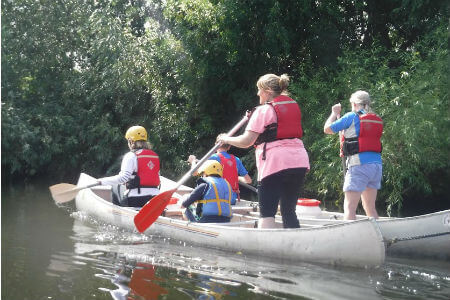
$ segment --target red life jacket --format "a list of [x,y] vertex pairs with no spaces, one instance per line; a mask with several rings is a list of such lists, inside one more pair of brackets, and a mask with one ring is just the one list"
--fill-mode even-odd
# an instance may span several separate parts
[[358,112],[358,116],[360,121],[360,131],[358,137],[348,138],[344,138],[343,148],[343,152],[345,156],[353,155],[358,153],[365,152],[376,152],[381,153],[382,149],[381,138],[383,130],[383,122],[381,118],[376,114],[372,113],[363,114],[362,112]]
[[231,187],[234,192],[239,193],[239,188],[238,175],[237,164],[235,156],[230,154],[230,158],[226,158],[222,153],[217,154],[220,158],[220,162],[223,167],[223,175],[222,177],[227,180]]
[[160,161],[158,155],[154,151],[147,149],[143,149],[135,152],[137,157],[138,167],[137,174],[140,179],[140,187],[158,187],[160,184],[159,172],[160,170]]
[[274,123],[267,125],[264,132],[260,134],[255,144],[256,145],[263,143],[282,139],[295,138],[301,138],[303,134],[301,123],[301,111],[297,102],[288,96],[281,95],[266,104],[271,105],[275,111],[277,119],[276,123]]

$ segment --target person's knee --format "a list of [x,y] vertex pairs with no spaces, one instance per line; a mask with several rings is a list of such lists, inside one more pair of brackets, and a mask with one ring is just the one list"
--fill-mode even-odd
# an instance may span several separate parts
[[345,194],[345,201],[349,203],[349,204],[356,204],[356,206],[361,198],[362,192],[356,191],[346,191]]

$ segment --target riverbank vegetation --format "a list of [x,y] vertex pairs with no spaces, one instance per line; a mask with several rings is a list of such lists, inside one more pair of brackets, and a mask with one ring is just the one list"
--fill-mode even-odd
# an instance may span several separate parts
[[[342,201],[342,179],[337,136],[323,135],[323,125],[333,104],[340,102],[349,111],[348,97],[357,89],[367,90],[373,97],[375,111],[383,117],[385,124],[383,140],[384,179],[378,202],[387,213],[397,213],[410,206],[424,206],[423,210],[448,208],[450,158],[449,113],[449,3],[443,0],[295,1],[267,0],[262,1],[218,0],[102,0],[96,1],[78,0],[2,1],[1,114],[2,182],[48,176],[55,179],[75,181],[80,171],[97,176],[116,172],[120,165],[120,155],[127,151],[123,135],[128,126],[139,124],[148,128],[150,141],[161,157],[163,175],[176,179],[188,170],[187,155],[201,156],[211,148],[218,133],[227,131],[250,109],[258,104],[255,84],[259,76],[268,73],[291,75],[290,95],[300,103],[303,115],[304,141],[311,158],[311,171],[306,177],[305,195],[328,201]],[[252,149],[237,151],[252,174],[256,173]]]

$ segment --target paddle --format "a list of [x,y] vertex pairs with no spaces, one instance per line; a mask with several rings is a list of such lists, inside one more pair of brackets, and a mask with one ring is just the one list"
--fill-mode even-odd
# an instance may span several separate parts
[[[136,227],[139,232],[143,232],[156,221],[157,218],[161,215],[165,208],[168,204],[174,192],[184,183],[188,180],[191,176],[205,161],[209,159],[212,154],[219,148],[220,144],[218,143],[211,149],[209,151],[195,166],[178,181],[173,189],[163,192],[159,194],[153,198],[145,205],[142,208],[134,218],[134,222]],[[234,126],[227,134],[229,136],[233,135],[247,122],[248,118],[247,116],[244,116],[239,123]]]
[[52,197],[56,203],[64,203],[70,201],[75,198],[77,194],[80,190],[88,188],[99,185],[101,183],[95,183],[85,186],[77,187],[76,185],[65,183],[61,183],[59,184],[53,185],[49,187]]
[[[342,145],[341,145],[340,150],[341,161],[343,170],[344,177],[345,177],[347,169],[346,162],[346,158],[343,153]],[[342,135],[344,134],[343,131],[339,131],[339,138],[340,144],[342,144]],[[340,114],[338,114],[337,117],[337,119],[340,119]]]
[[258,192],[257,188],[251,185],[244,182],[239,181],[239,184],[243,186],[256,193],[258,193]]

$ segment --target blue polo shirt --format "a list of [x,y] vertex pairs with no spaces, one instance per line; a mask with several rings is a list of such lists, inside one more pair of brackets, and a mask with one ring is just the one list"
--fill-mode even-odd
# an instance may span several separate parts
[[[360,121],[359,117],[357,113],[352,111],[347,113],[341,118],[332,123],[330,127],[333,132],[336,133],[343,130],[345,138],[355,137],[359,137],[360,131]],[[373,152],[362,152],[357,154],[349,156],[347,163],[349,167],[355,165],[360,165],[373,163],[377,163],[382,164],[381,153]],[[364,113],[366,111],[360,110]]]

